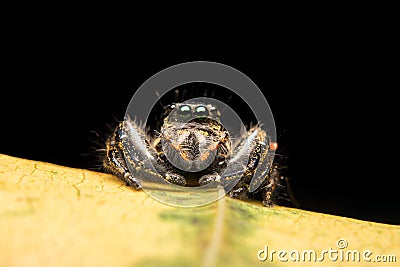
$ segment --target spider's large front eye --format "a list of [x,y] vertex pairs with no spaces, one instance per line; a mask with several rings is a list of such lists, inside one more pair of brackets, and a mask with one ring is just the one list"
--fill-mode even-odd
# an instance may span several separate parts
[[191,110],[190,106],[186,105],[182,105],[180,108],[180,115],[184,118],[190,117],[191,115]]
[[209,113],[206,107],[204,106],[197,106],[195,110],[195,115],[199,117],[206,117],[210,114]]

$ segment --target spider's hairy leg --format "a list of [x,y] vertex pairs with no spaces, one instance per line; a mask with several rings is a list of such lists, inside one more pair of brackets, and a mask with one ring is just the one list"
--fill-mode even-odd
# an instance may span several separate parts
[[[238,149],[242,149],[242,147],[247,147],[247,151],[249,151],[248,158],[244,170],[243,174],[239,181],[233,188],[229,193],[230,197],[235,198],[241,199],[245,199],[248,197],[249,187],[250,182],[257,167],[259,163],[260,159],[264,160],[268,150],[265,149],[268,141],[266,132],[259,127],[253,127],[241,141],[238,145]],[[243,161],[242,157],[238,157],[238,161]]]
[[280,174],[278,170],[278,166],[274,164],[270,169],[266,180],[267,182],[265,186],[264,185],[263,196],[263,204],[268,207],[270,207],[274,205],[273,201],[276,188],[281,184],[279,184],[281,177],[280,179]]
[[129,118],[127,118],[119,124],[111,137],[107,141],[107,154],[106,158],[103,162],[105,169],[115,174],[128,185],[137,189],[142,188],[142,183],[156,183],[164,179],[164,176],[159,173],[154,167],[157,166],[163,167],[158,160],[157,152],[146,135],[145,131],[142,126]]
[[182,176],[178,174],[174,173],[168,171],[165,175],[165,179],[170,182],[177,185],[184,186],[186,185],[186,179]]
[[123,145],[121,139],[121,135],[123,124],[124,123],[120,123],[111,136],[107,139],[106,144],[106,155],[103,160],[103,166],[105,170],[117,176],[122,180],[128,185],[133,187],[137,189],[141,189],[141,184],[139,180],[132,176],[126,164],[123,152]]
[[210,174],[202,175],[204,176],[200,177],[199,182],[200,185],[205,185],[215,181],[218,182],[220,182],[220,178],[221,178],[219,174],[217,173],[212,173],[214,174]]

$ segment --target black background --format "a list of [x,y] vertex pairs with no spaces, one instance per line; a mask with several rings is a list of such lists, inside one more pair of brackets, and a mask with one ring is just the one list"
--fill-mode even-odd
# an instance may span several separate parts
[[240,70],[256,83],[267,99],[274,115],[279,139],[279,152],[288,158],[286,162],[294,196],[303,209],[380,222],[399,224],[400,220],[397,204],[396,172],[391,162],[392,142],[389,136],[394,120],[390,120],[393,106],[388,103],[392,97],[383,91],[386,79],[392,73],[381,70],[384,66],[379,53],[370,54],[371,49],[350,44],[332,44],[328,46],[323,43],[268,49],[260,49],[250,54],[251,48],[237,49],[233,53],[210,52],[195,48],[186,53],[181,50],[133,48],[121,50],[118,43],[110,46],[97,42],[89,43],[56,41],[27,46],[19,43],[7,52],[8,60],[4,63],[1,112],[2,121],[0,153],[74,167],[95,169],[97,163],[92,150],[98,146],[95,141],[103,142],[92,131],[103,136],[109,132],[108,126],[121,119],[134,92],[146,79],[165,68],[183,62],[201,60],[220,62]]

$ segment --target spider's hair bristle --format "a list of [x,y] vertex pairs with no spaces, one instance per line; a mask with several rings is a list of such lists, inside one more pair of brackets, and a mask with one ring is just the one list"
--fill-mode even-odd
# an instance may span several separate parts
[[159,91],[157,90],[155,90],[155,94],[159,99],[161,96],[161,95]]
[[153,139],[160,138],[161,136],[161,132],[158,130],[153,130],[154,135]]
[[274,156],[280,159],[284,159],[284,160],[288,159],[288,156],[282,155],[284,154],[277,153],[273,154],[276,155]]
[[88,132],[89,134],[88,138],[90,143],[93,144],[89,148],[88,152],[82,155],[85,159],[92,166],[89,170],[100,171],[105,171],[103,166],[103,162],[106,157],[106,144],[107,140],[114,132],[116,128],[121,121],[114,115],[110,115],[110,117],[107,124],[106,122],[102,127],[97,129],[93,129]]
[[248,124],[249,129],[257,128],[258,127],[262,128],[263,124],[264,123],[258,122],[256,122],[250,121]]
[[222,154],[228,154],[229,153],[228,149],[224,146],[220,146],[220,147]]
[[106,156],[106,141],[108,136],[108,133],[112,131],[107,131],[106,130],[107,134],[100,134],[99,132],[91,131],[92,136],[89,136],[89,142],[93,144],[93,145],[89,147],[89,152],[81,155],[85,157],[87,161],[92,162],[90,170],[97,171],[104,171],[103,166],[103,161]]

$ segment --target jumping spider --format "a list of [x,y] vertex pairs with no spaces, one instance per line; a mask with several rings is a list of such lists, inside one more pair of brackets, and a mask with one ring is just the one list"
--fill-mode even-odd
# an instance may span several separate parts
[[[229,192],[229,196],[233,198],[246,199],[249,195],[249,186],[252,179],[259,179],[258,191],[262,191],[263,205],[272,207],[276,189],[281,178],[278,169],[269,152],[276,149],[277,144],[270,141],[267,133],[258,126],[253,127],[232,144],[228,132],[220,122],[220,113],[216,107],[210,104],[194,103],[176,103],[168,107],[163,118],[163,123],[158,134],[152,136],[144,132],[143,128],[132,120],[128,119],[119,123],[112,135],[106,140],[106,155],[103,161],[103,165],[106,170],[116,175],[128,185],[137,189],[141,188],[140,176],[144,174],[158,176],[174,184],[182,186],[199,186],[215,181],[220,181],[222,175],[228,164],[235,161],[241,157],[241,147],[248,146],[250,152],[246,159],[247,165],[243,166],[244,170],[239,181]],[[140,161],[144,159],[149,159],[158,172],[156,173],[144,168]],[[128,153],[123,139],[130,135],[132,141],[134,153]],[[134,167],[135,173],[129,171],[126,160]],[[185,117],[192,118],[186,122],[180,122],[179,118]],[[259,167],[265,169],[257,172],[259,177],[253,177]]]

